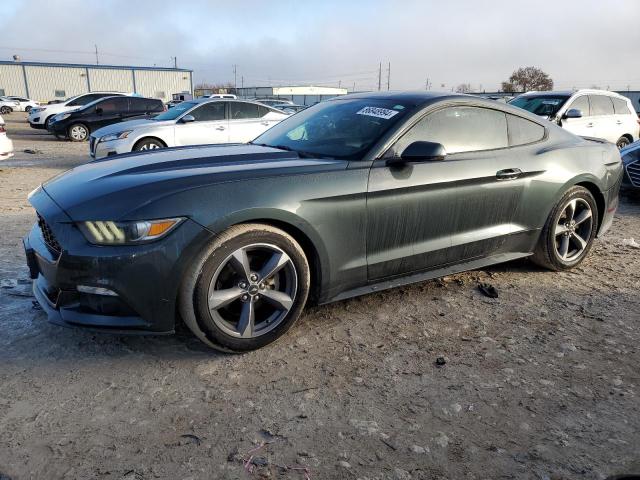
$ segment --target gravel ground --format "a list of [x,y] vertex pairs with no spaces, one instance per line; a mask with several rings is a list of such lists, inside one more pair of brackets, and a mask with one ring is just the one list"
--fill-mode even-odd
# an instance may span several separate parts
[[[35,218],[25,196],[42,181],[87,159],[87,144],[68,144],[29,128],[23,115],[15,113],[5,118],[17,152],[27,149],[40,150],[35,154],[17,153],[14,158],[0,163],[0,278],[5,286],[0,292],[0,479],[191,479],[234,478],[333,479],[602,479],[614,474],[640,470],[640,294],[640,196],[624,196],[611,232],[597,242],[588,259],[574,271],[563,273],[544,272],[527,261],[514,262],[307,310],[301,321],[280,342],[255,352],[234,356],[209,351],[184,329],[169,337],[126,337],[93,334],[49,325],[41,311],[33,308],[20,241]],[[493,283],[500,298],[486,299],[476,288],[479,281]]]

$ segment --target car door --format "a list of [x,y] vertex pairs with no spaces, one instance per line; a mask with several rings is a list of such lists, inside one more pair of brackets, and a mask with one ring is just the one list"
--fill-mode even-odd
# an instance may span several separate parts
[[[229,143],[229,133],[228,122],[226,114],[226,102],[222,101],[211,101],[201,105],[182,116],[177,122],[175,128],[175,142],[177,146],[186,145]],[[187,123],[183,120],[185,116],[192,116],[195,120]]]
[[621,135],[618,135],[619,127],[616,123],[616,119],[613,104],[609,96],[594,94],[590,94],[589,99],[591,107],[591,112],[593,120],[593,132],[591,136],[604,139],[615,143]]
[[120,122],[123,120],[129,109],[129,99],[126,97],[110,97],[96,103],[95,108],[91,110],[90,116],[86,119],[90,124],[91,130],[94,131],[105,126]]
[[[525,181],[522,177],[532,168],[522,156],[508,148],[507,118],[504,112],[475,106],[461,105],[448,107],[429,113],[408,130],[372,167],[369,180],[367,206],[367,257],[369,278],[373,280],[435,268],[470,259],[490,255],[503,245],[507,236],[523,228],[513,223],[522,197]],[[405,147],[416,141],[428,141],[442,143],[449,153],[444,160],[411,163],[399,166],[387,165],[389,158],[400,156]]]
[[229,143],[246,143],[254,139],[266,130],[273,124],[273,120],[269,115],[270,109],[255,103],[238,101],[229,102]]
[[611,99],[614,105],[615,119],[615,123],[618,129],[617,134],[619,138],[625,135],[631,135],[634,141],[638,139],[638,116],[632,112],[626,99],[611,97]]
[[577,109],[582,113],[582,117],[576,118],[562,118],[560,121],[561,126],[575,135],[584,136],[596,136],[595,133],[598,130],[595,127],[594,119],[591,114],[590,104],[588,95],[581,95],[571,100],[564,111],[564,113],[571,109]]

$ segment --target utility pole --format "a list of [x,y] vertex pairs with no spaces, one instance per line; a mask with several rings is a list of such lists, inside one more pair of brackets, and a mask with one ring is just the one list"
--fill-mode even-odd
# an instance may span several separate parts
[[98,50],[97,44],[94,44],[95,49],[96,65],[99,65]]
[[382,64],[380,61],[379,67],[378,84],[378,91],[382,90],[381,89]]
[[356,88],[356,83],[355,80],[353,84],[353,88],[352,92],[355,92]]
[[173,57],[169,57],[173,60],[174,66],[175,69],[179,68],[177,66],[177,57],[175,56],[171,56]]
[[241,76],[241,88],[244,88],[244,76]]
[[390,61],[388,64],[387,87],[387,91],[391,90],[390,89]]
[[234,89],[238,90],[237,89],[237,65],[235,64],[233,65],[234,81]]

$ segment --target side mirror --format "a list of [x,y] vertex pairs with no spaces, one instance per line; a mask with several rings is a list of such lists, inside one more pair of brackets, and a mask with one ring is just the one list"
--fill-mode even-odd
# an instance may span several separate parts
[[416,141],[407,146],[399,158],[394,159],[391,163],[397,164],[400,163],[435,161],[444,160],[447,154],[444,146],[440,143],[424,141]]
[[577,109],[570,109],[563,114],[563,118],[567,119],[574,118],[582,118],[583,115],[581,110]]
[[184,115],[180,120],[181,123],[188,123],[193,122],[195,121],[195,117],[192,115]]
[[96,107],[96,114],[101,115],[103,114],[103,109],[100,107]]

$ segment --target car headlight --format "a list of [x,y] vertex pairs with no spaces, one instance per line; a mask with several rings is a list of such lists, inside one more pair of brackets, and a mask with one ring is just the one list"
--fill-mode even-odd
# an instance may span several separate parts
[[42,108],[32,108],[30,112],[32,114],[38,113],[43,111],[46,109]]
[[82,233],[89,242],[96,245],[127,245],[144,243],[153,241],[161,238],[165,236],[179,225],[185,218],[171,218],[169,219],[164,219],[145,221],[116,222],[112,221],[87,221],[77,224]]
[[99,142],[105,142],[110,141],[127,138],[128,136],[132,131],[133,130],[129,130],[129,131],[116,132],[116,133],[105,135],[101,137],[100,136]]

